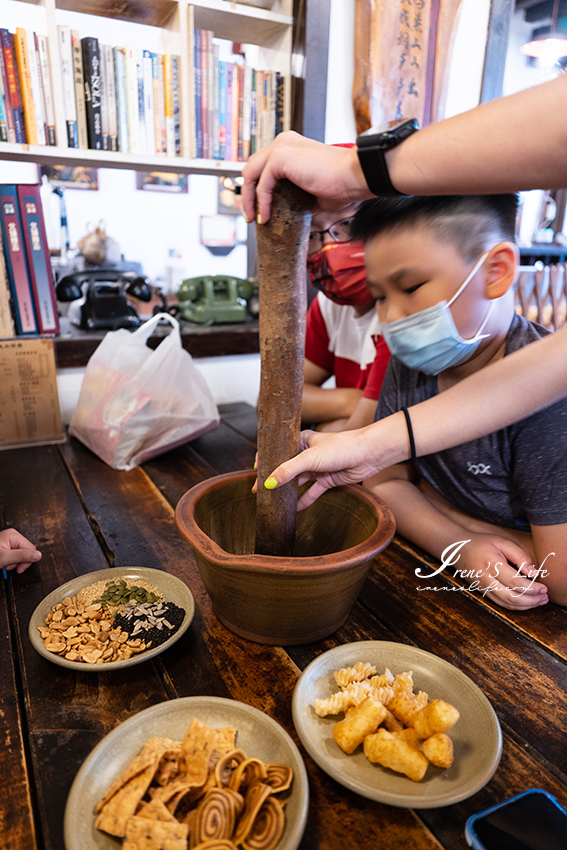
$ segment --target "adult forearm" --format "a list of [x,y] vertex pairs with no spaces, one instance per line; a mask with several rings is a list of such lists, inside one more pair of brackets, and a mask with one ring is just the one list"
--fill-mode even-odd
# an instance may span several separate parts
[[391,179],[395,187],[401,192],[419,195],[436,194],[497,193],[542,188],[557,188],[567,186],[567,169],[565,157],[560,152],[567,150],[567,77],[562,75],[555,80],[482,105],[472,110],[434,124],[414,134],[386,155]]
[[[410,409],[410,413],[418,455],[425,455],[469,441],[513,423],[560,399],[567,394],[567,327],[560,331],[528,346],[483,369],[437,396]],[[397,428],[395,439],[398,450],[403,446],[404,438],[403,429]]]

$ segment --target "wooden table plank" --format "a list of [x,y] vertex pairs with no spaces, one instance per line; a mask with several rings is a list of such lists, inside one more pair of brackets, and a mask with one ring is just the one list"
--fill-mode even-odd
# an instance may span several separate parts
[[[485,606],[515,629],[522,632],[567,661],[567,609],[551,603],[545,606],[525,611],[512,611],[497,605],[477,592],[472,594],[476,602]],[[417,547],[397,534],[393,545],[409,555],[415,558],[423,564],[422,572],[426,574],[436,570],[440,562],[425,553]],[[467,583],[454,577],[449,569],[442,574],[449,583],[456,587],[468,588]]]
[[[187,583],[195,597],[198,614],[186,637],[160,657],[167,679],[176,696],[188,696],[198,694],[229,696],[255,706],[276,719],[298,741],[291,716],[291,695],[299,672],[285,651],[280,648],[251,643],[234,635],[223,627],[213,613],[211,603],[202,583],[192,554],[175,529],[172,507],[141,470],[125,473],[118,473],[106,467],[78,444],[67,446],[65,452],[77,487],[94,516],[105,540],[112,540],[116,562],[129,563],[129,553],[143,547],[146,558],[144,565],[156,566],[158,556],[160,567],[175,574]],[[350,848],[367,848],[368,830],[386,837],[392,850],[404,848],[430,850],[441,847],[411,811],[400,809],[394,812],[340,788],[304,754],[308,765],[313,803],[310,808],[309,822],[302,848],[336,846],[347,841]],[[201,450],[218,463],[216,431],[202,437]],[[204,445],[206,441],[214,443],[214,448]],[[234,456],[224,452],[221,459]]]
[[[567,727],[556,718],[567,716],[567,666],[542,647],[509,627],[507,623],[465,592],[445,590],[419,592],[407,556],[395,547],[391,547],[376,560],[361,594],[363,601],[377,617],[390,626],[406,640],[443,658],[458,667],[480,687],[494,706],[501,722],[510,728],[535,752],[539,752],[560,771],[567,774]],[[441,588],[448,583],[440,575],[427,581],[428,586]]]
[[85,510],[57,448],[45,447],[2,453],[2,494],[9,494],[10,502],[6,512],[10,522],[38,545],[43,554],[43,559],[20,576],[11,575],[16,651],[27,709],[27,722],[33,766],[33,771],[45,846],[49,850],[60,850],[63,846],[62,825],[66,798],[73,778],[90,749],[119,722],[147,707],[166,698],[168,694],[154,664],[131,668],[121,673],[76,673],[50,663],[33,649],[27,633],[29,620],[37,604],[53,589],[76,576],[110,566],[100,547],[112,551],[103,539],[95,520]]
[[7,580],[0,579],[0,761],[0,775],[4,779],[2,793],[0,797],[0,833],[4,850],[34,850],[37,846],[31,799],[30,778],[26,758],[20,710],[20,701],[16,683],[14,667],[15,652],[13,651],[8,614],[8,598],[9,584]]

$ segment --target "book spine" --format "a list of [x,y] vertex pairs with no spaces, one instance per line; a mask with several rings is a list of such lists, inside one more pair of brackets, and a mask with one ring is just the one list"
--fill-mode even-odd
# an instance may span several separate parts
[[212,153],[215,160],[221,159],[220,152],[220,136],[219,132],[220,114],[220,90],[219,67],[219,48],[218,44],[213,44],[213,128],[212,132],[213,144],[213,148]]
[[275,71],[269,71],[270,95],[270,113],[269,144],[274,140],[276,133],[277,94],[277,79]]
[[114,47],[115,78],[117,105],[118,131],[118,142],[119,150],[123,152],[129,152],[128,116],[125,63],[125,53],[124,48]]
[[56,146],[55,115],[49,58],[48,47],[48,41],[46,36],[37,35],[37,41],[39,61],[39,65],[42,78],[44,100],[46,124],[47,145]]
[[49,145],[46,106],[43,77],[41,66],[41,61],[39,51],[39,43],[37,33],[33,33],[32,39],[33,43],[29,49],[33,52],[35,63],[35,71],[37,78],[39,97],[39,105],[36,109],[36,121],[39,108],[41,112],[42,124],[44,140],[43,144]]
[[16,30],[15,44],[16,48],[16,56],[19,73],[20,83],[24,113],[24,117],[27,140],[29,144],[38,145],[38,138],[32,87],[30,61],[27,42],[27,34],[25,29],[18,27]]
[[144,77],[143,54],[143,50],[136,47],[135,52],[137,84],[138,122],[139,133],[138,137],[139,153],[147,153],[146,146],[146,131],[145,112],[144,89]]
[[251,123],[251,102],[252,80],[252,68],[247,65],[244,68],[244,83],[243,106],[243,128],[242,151],[242,156],[244,161],[248,160],[250,153]]
[[194,66],[195,88],[195,112],[196,134],[196,157],[202,158],[203,154],[202,141],[202,121],[201,117],[202,101],[201,76],[201,62],[200,58],[201,50],[201,29],[195,29],[194,36]]
[[209,30],[207,33],[207,50],[208,72],[208,87],[207,110],[208,132],[208,149],[207,158],[214,159],[214,148],[215,144],[214,127],[215,85],[214,60],[213,31]]
[[53,335],[59,333],[59,324],[56,306],[54,285],[50,261],[39,189],[39,185],[18,185],[17,189],[24,240],[36,315],[40,333]]
[[239,90],[238,109],[238,138],[237,157],[238,161],[242,161],[244,158],[243,148],[244,138],[244,95],[245,73],[245,65],[238,65],[238,86]]
[[278,71],[276,75],[277,79],[276,120],[276,135],[284,131],[285,112],[285,80],[283,75]]
[[155,140],[154,94],[152,59],[151,51],[143,50],[144,99],[146,140],[146,152],[150,154],[156,153]]
[[139,123],[138,100],[138,88],[135,49],[131,47],[125,47],[126,86],[128,111],[128,121],[130,153],[140,153],[139,142]]
[[12,317],[12,313],[10,292],[10,288],[2,243],[2,239],[0,237],[0,338],[11,338],[15,336],[15,329]]
[[27,30],[27,42],[32,92],[33,103],[35,114],[36,128],[39,145],[47,145],[46,136],[46,131],[43,96],[36,46],[35,32]]
[[232,92],[233,70],[233,62],[227,62],[226,67],[226,137],[225,160],[232,160]]
[[0,89],[0,141],[8,141],[8,136],[7,115],[6,111],[4,98],[4,94],[2,90],[3,86]]
[[159,108],[159,57],[157,53],[151,52],[152,78],[153,101],[154,129],[154,147],[156,155],[161,153],[161,120]]
[[187,150],[182,152],[191,159],[197,157],[196,148],[196,121],[195,98],[195,68],[194,64],[195,46],[194,5],[189,4],[188,9],[187,49],[188,65],[188,78],[186,82],[188,94],[184,101],[188,106],[188,129]]
[[106,72],[104,58],[104,45],[99,44],[100,68],[100,90],[101,110],[102,150],[110,150],[109,133],[108,97],[106,81]]
[[21,143],[26,143],[25,129],[19,83],[19,76],[16,64],[12,34],[6,29],[2,29],[2,37],[3,55],[5,64],[7,80],[9,99],[12,112],[16,142]]
[[16,326],[17,333],[23,335],[36,334],[38,331],[23,238],[16,186],[12,185],[0,185],[0,223],[5,251],[6,263],[15,312]]
[[167,137],[166,128],[165,105],[165,72],[164,70],[165,58],[164,54],[159,54],[158,58],[159,62],[159,75],[158,84],[159,82],[158,93],[159,99],[158,104],[160,131],[160,147],[158,148],[158,152],[165,155],[167,152]]
[[73,148],[78,148],[78,139],[76,107],[74,88],[72,49],[70,30],[68,26],[59,25],[58,29],[62,82],[64,108],[67,132],[67,146]]
[[221,161],[226,159],[226,97],[227,93],[226,78],[226,62],[221,60],[219,63],[219,153],[218,157]]
[[180,92],[180,78],[179,69],[180,59],[178,55],[172,54],[172,75],[174,128],[174,147],[176,156],[181,156],[181,115]]
[[200,53],[201,75],[201,123],[202,145],[202,157],[207,159],[208,155],[209,136],[208,131],[208,76],[208,58],[207,54],[208,48],[208,39],[206,30],[201,30],[201,46]]
[[251,75],[251,101],[250,132],[250,155],[254,154],[256,150],[257,116],[256,93],[256,71],[252,68]]
[[233,66],[232,89],[232,118],[231,141],[231,160],[236,161],[238,157],[238,125],[239,89],[239,65],[235,62]]
[[0,77],[2,84],[2,92],[4,99],[8,136],[8,141],[12,143],[16,143],[16,139],[13,114],[11,105],[10,96],[3,49],[2,44],[0,39]]
[[74,80],[77,123],[78,147],[81,149],[89,149],[88,136],[85,97],[85,86],[83,64],[82,48],[80,36],[78,30],[71,30],[71,39],[73,62],[73,72]]
[[100,52],[98,39],[91,37],[83,37],[81,41],[83,56],[83,66],[85,86],[85,102],[89,148],[96,150],[103,150],[101,111],[101,85]]
[[166,150],[168,156],[173,157],[175,153],[174,118],[173,91],[172,69],[171,54],[164,54],[164,76],[165,108],[166,138],[167,147]]
[[109,150],[114,151],[118,150],[117,102],[116,99],[115,75],[113,49],[110,45],[103,46],[103,59],[105,74],[105,88],[107,96],[108,126]]
[[269,122],[268,109],[269,111],[268,78],[268,73],[264,71],[262,74],[263,81],[262,90],[262,147],[265,147],[269,142],[269,132],[268,128]]

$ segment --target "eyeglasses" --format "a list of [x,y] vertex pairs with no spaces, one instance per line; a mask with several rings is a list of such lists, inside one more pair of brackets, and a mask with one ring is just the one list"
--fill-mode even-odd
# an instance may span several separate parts
[[349,241],[349,235],[350,227],[355,216],[352,216],[333,223],[330,227],[325,230],[319,231],[311,231],[309,238],[308,255],[315,253],[323,247],[324,241],[324,236],[327,232],[335,242],[340,242]]

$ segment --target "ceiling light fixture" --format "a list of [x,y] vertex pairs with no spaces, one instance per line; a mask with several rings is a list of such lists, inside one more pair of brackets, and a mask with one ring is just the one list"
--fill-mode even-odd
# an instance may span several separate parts
[[567,55],[567,37],[557,29],[557,21],[559,6],[559,0],[554,0],[551,23],[548,31],[539,34],[534,38],[520,47],[521,52],[528,56],[539,59],[545,64],[552,64],[562,57]]

